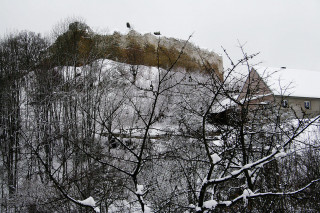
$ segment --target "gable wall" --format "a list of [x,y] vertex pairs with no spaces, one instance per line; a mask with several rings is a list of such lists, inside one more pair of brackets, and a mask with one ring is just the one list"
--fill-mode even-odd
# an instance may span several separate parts
[[[303,117],[303,115],[307,115],[308,117],[318,115],[320,114],[320,98],[313,98],[303,97],[285,96],[276,96],[276,100],[280,105],[282,100],[287,100],[288,102],[288,107],[293,109],[301,119]],[[305,100],[306,101],[310,101],[311,107],[310,109],[306,109],[304,105]]]
[[[263,80],[254,69],[252,69],[249,76],[246,80],[238,98],[238,100],[243,100],[248,92],[249,94],[250,92],[251,96],[255,95],[265,95],[273,93],[270,90]],[[248,91],[249,88],[249,92]]]

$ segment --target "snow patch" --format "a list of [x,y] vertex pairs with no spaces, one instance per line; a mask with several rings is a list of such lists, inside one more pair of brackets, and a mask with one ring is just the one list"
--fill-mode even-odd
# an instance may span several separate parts
[[100,213],[100,211],[99,207],[95,207],[94,210],[96,213]]
[[91,206],[93,207],[96,206],[96,203],[92,197],[90,195],[90,197],[84,200],[80,201],[77,201],[80,203],[84,205]]
[[283,151],[281,151],[274,156],[277,158],[285,157],[286,155],[287,154]]
[[97,213],[100,213],[100,209],[99,207],[95,207],[96,205],[96,203],[92,197],[91,196],[86,199],[81,201],[82,200],[79,200],[77,201],[83,205],[94,207],[94,211]]
[[230,173],[232,174],[230,175],[234,176],[238,174],[239,172],[239,170],[236,170]]
[[146,205],[145,204],[144,209],[145,211],[143,212],[147,213],[151,213],[151,208]]
[[203,205],[205,208],[210,209],[214,209],[218,204],[218,202],[214,200],[208,200],[210,201],[205,201]]
[[216,154],[213,154],[211,155],[212,163],[215,164],[219,162],[220,160],[221,162],[221,159],[218,154],[214,153]]
[[247,165],[243,166],[243,169],[247,169],[252,167],[253,164],[251,163],[249,164],[245,164]]
[[243,196],[245,197],[255,194],[249,189],[245,189],[243,192]]
[[143,191],[144,187],[143,185],[137,185],[137,189],[136,194],[139,195],[143,195]]
[[202,184],[204,185],[208,182],[207,178],[204,178]]
[[190,204],[189,207],[190,208],[196,208],[194,204]]
[[244,205],[247,206],[248,202],[248,201],[247,197],[251,197],[249,196],[255,194],[249,189],[245,189],[243,192],[242,196],[243,196]]

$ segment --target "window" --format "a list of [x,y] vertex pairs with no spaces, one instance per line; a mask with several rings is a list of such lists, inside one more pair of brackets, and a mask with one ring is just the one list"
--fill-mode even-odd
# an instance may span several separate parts
[[281,106],[284,108],[288,108],[288,101],[286,100],[282,100],[281,102]]
[[310,101],[305,101],[304,104],[305,109],[310,109],[311,107]]

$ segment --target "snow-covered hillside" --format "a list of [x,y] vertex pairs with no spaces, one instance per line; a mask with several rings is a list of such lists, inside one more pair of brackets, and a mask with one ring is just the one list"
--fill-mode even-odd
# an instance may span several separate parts
[[[314,158],[320,156],[316,147],[318,140],[313,131],[318,131],[318,127],[312,125],[312,131],[306,131],[305,127],[310,124],[309,120],[291,120],[283,115],[277,108],[268,107],[249,109],[239,103],[235,103],[236,95],[233,86],[238,86],[236,81],[223,82],[214,73],[188,72],[183,69],[165,69],[140,65],[131,65],[101,58],[83,66],[63,66],[29,72],[21,81],[14,82],[20,86],[0,94],[8,100],[2,108],[0,136],[3,159],[0,165],[7,175],[2,178],[3,188],[3,208],[17,209],[21,212],[27,212],[32,208],[40,211],[71,212],[79,212],[84,208],[97,212],[203,212],[216,210],[235,211],[243,210],[249,205],[258,211],[263,200],[264,210],[271,203],[278,202],[271,196],[279,196],[285,193],[297,195],[318,181]],[[8,180],[17,180],[18,191],[10,190]],[[221,116],[229,107],[238,106],[228,117]],[[292,211],[296,208],[290,199],[284,207]],[[8,177],[13,171],[11,165],[17,171],[15,179]],[[214,119],[227,120],[228,122],[213,122]],[[310,195],[315,196],[318,191],[310,191]],[[283,208],[280,204],[274,208],[279,209]],[[311,146],[305,142],[312,140]],[[207,118],[213,115],[210,123]]]
[[[71,82],[75,89],[74,97],[79,99],[87,93],[93,96],[99,94],[99,98],[101,110],[107,110],[110,104],[119,103],[117,111],[121,109],[121,123],[114,125],[113,133],[119,133],[120,129],[127,131],[130,127],[132,135],[137,135],[141,123],[133,125],[135,121],[138,111],[149,112],[154,100],[156,93],[161,93],[158,98],[158,104],[156,108],[156,115],[160,121],[154,123],[148,133],[152,136],[162,134],[166,134],[167,130],[178,129],[179,121],[184,117],[188,117],[188,113],[183,113],[180,104],[185,101],[198,111],[207,102],[205,86],[209,84],[211,79],[209,75],[194,72],[189,74],[184,70],[180,68],[176,69],[169,73],[168,71],[161,68],[151,67],[140,65],[130,65],[106,59],[100,59],[87,66],[79,67],[63,67],[60,71],[64,78],[64,82]],[[141,115],[146,117],[149,115]]]

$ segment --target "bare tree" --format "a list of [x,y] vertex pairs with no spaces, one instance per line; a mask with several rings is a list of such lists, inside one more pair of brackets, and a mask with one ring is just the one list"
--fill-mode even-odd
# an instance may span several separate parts
[[[226,91],[225,82],[221,83],[217,82],[215,89],[209,100],[207,105],[203,105],[201,111],[190,108],[197,115],[201,118],[202,122],[196,138],[200,147],[203,147],[203,153],[199,153],[207,166],[197,172],[201,182],[195,189],[196,198],[195,199],[196,203],[193,207],[193,211],[198,212],[226,210],[235,210],[239,211],[241,209],[256,210],[261,208],[261,206],[275,210],[284,211],[288,206],[283,203],[281,199],[272,199],[273,196],[292,196],[296,194],[319,181],[319,176],[299,188],[289,188],[283,187],[283,181],[281,178],[281,172],[282,159],[297,151],[289,148],[303,131],[319,119],[318,117],[305,123],[300,120],[297,124],[293,123],[292,118],[297,119],[296,117],[290,117],[282,115],[281,107],[275,103],[272,102],[266,105],[262,100],[266,95],[261,97],[260,103],[252,91],[248,90],[241,99],[236,99],[229,87]],[[231,109],[226,108],[224,123],[214,122],[217,117],[213,117],[214,129],[219,129],[219,136],[215,139],[210,138],[210,131],[208,128],[207,119],[211,111],[224,105],[223,99],[234,105]],[[232,72],[241,64],[245,64],[250,72],[251,68],[248,60],[256,55],[248,55],[243,51],[243,58],[236,63],[231,61],[232,67],[226,72],[225,80],[227,80]],[[253,87],[257,85],[256,82],[252,82]],[[260,88],[250,87],[252,89],[258,89]],[[244,205],[238,202],[243,201]],[[272,207],[270,207],[272,201]]]
[[[103,58],[113,50],[119,49],[119,43],[96,36],[84,22],[71,22],[51,45],[39,35],[24,33],[1,40],[0,65],[0,96],[1,100],[0,113],[1,168],[5,171],[1,174],[1,211],[10,212],[73,212],[93,211],[98,212],[205,212],[246,211],[291,211],[304,208],[317,209],[317,192],[309,186],[316,186],[319,179],[317,138],[308,145],[301,135],[317,122],[319,116],[313,119],[297,118],[294,111],[283,113],[283,108],[262,90],[262,80],[252,78],[250,60],[257,54],[247,55],[241,46],[243,58],[234,63],[226,52],[231,64],[222,77],[216,66],[199,56],[201,67],[205,67],[205,72],[196,72],[176,67],[185,50],[188,40],[179,51],[169,55],[160,45],[161,37],[156,50],[157,67],[141,66],[144,51],[133,37],[127,46],[128,65]],[[247,85],[239,92],[239,81],[234,74],[243,64],[246,68]],[[160,68],[161,60],[166,62],[166,69]],[[103,41],[111,43],[101,45]],[[103,47],[110,48],[104,52]]]

